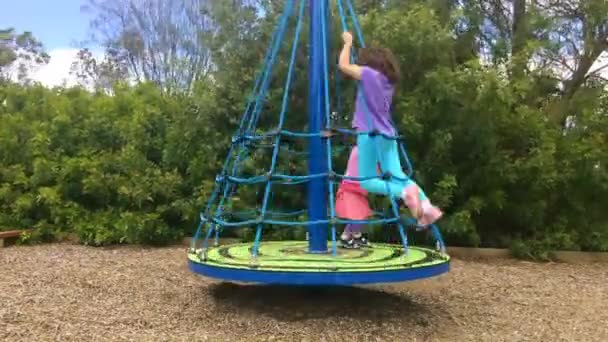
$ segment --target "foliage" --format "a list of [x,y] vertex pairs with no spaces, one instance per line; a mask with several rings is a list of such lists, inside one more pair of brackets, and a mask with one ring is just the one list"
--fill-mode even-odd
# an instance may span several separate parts
[[[601,95],[606,96],[605,89],[591,83],[579,84],[578,97],[567,101],[557,93],[559,79],[549,80],[545,77],[551,69],[528,70],[528,76],[515,79],[502,71],[501,65],[482,65],[477,59],[454,64],[460,41],[452,38],[451,25],[442,25],[428,6],[413,6],[404,13],[398,10],[370,13],[366,21],[368,34],[376,43],[390,47],[399,57],[405,71],[395,115],[399,118],[412,155],[417,164],[417,179],[429,190],[433,199],[450,212],[443,224],[451,243],[488,246],[523,245],[529,242],[532,250],[567,249],[606,250],[608,215],[602,210],[608,203],[605,181],[607,175],[605,167],[608,119]],[[560,111],[567,105],[566,113],[576,120],[576,126],[565,127],[552,120],[555,98],[559,98]]]
[[[85,243],[96,245],[123,242],[138,242],[158,244],[173,240],[183,233],[181,227],[193,227],[197,209],[202,205],[202,200],[208,193],[212,180],[202,178],[215,170],[218,158],[211,143],[198,149],[191,140],[205,136],[211,138],[215,135],[206,128],[204,111],[197,117],[192,116],[192,102],[186,98],[167,98],[154,86],[144,83],[134,88],[116,87],[114,97],[99,93],[92,94],[80,89],[46,89],[42,87],[25,88],[14,85],[1,87],[0,97],[6,99],[6,104],[0,108],[0,226],[4,228],[21,228],[42,227],[53,235],[62,232],[74,232]],[[213,104],[206,103],[205,108],[213,108]]]
[[[104,47],[106,54],[105,60],[98,63],[92,62],[86,48],[81,50],[80,57],[74,68],[83,83],[93,83],[97,86],[104,85],[104,80],[110,76],[116,76],[116,71],[125,72],[136,81],[148,81],[153,82],[167,92],[185,90],[192,91],[197,81],[203,81],[212,68],[210,48],[207,42],[221,24],[211,15],[217,7],[222,6],[224,2],[204,0],[145,0],[141,1],[123,0],[89,0],[84,9],[92,15],[91,30],[93,41]],[[232,2],[234,7],[241,5],[241,1]],[[242,4],[248,7],[253,5]]]
[[29,70],[37,65],[49,63],[49,56],[44,50],[42,43],[35,38],[31,32],[18,33],[12,28],[4,29],[0,28],[0,81],[10,79],[13,77],[23,83],[29,82],[28,75]]
[[[415,178],[447,214],[440,224],[449,245],[510,247],[517,256],[546,259],[552,249],[608,251],[608,103],[608,92],[602,74],[601,56],[605,51],[607,9],[601,0],[593,0],[568,7],[566,1],[549,6],[517,0],[484,1],[360,0],[365,14],[361,17],[368,44],[386,46],[395,52],[404,75],[396,94],[394,120],[403,134],[416,171]],[[213,24],[202,29],[200,42],[213,66],[207,78],[170,92],[158,82],[124,85],[132,75],[108,61],[108,69],[92,62],[79,69],[83,74],[106,75],[99,92],[90,93],[83,90],[2,84],[0,93],[0,145],[0,228],[36,227],[37,239],[50,239],[74,232],[84,243],[98,245],[123,242],[161,244],[192,232],[226,155],[230,139],[242,114],[281,8],[280,4],[260,1],[252,5],[234,5],[241,2],[214,2],[206,13]],[[307,81],[306,38],[308,30],[304,28],[298,56],[286,127],[305,131]],[[290,38],[284,40],[260,118],[259,130],[275,128],[286,74]],[[305,207],[304,191],[275,187],[270,210],[291,211]],[[230,205],[236,211],[259,208],[264,190],[251,186],[239,186]],[[244,165],[245,174],[261,174],[269,165],[268,154],[260,150],[249,156]],[[304,238],[304,228],[272,227],[264,230],[264,237],[275,239]],[[304,158],[280,154],[278,168],[298,174],[307,173]],[[353,108],[354,83],[341,79],[345,108]],[[395,227],[370,227],[374,239],[394,239]],[[252,240],[256,227],[248,227],[233,234],[244,240]],[[337,170],[345,166],[346,152],[333,159]],[[557,67],[561,59],[573,68],[567,73]],[[335,32],[332,54],[336,56],[339,32]],[[306,145],[294,143],[290,148],[301,151]],[[265,15],[260,17],[252,8],[263,8]],[[373,198],[379,209],[388,205]],[[415,241],[426,241],[424,236],[415,235]],[[82,53],[83,59],[90,62],[90,54]],[[330,86],[338,84],[332,73]],[[293,37],[293,26],[285,36]]]

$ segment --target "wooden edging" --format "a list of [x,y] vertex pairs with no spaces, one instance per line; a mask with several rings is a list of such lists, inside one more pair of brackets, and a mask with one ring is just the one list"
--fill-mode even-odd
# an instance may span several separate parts
[[0,248],[5,247],[5,241],[10,240],[15,240],[19,238],[22,234],[31,232],[33,230],[29,229],[27,230],[18,230],[4,231],[0,231]]
[[569,263],[596,263],[594,262],[603,263],[608,263],[608,252],[589,252],[567,251],[554,251],[553,254],[554,260]]
[[[592,263],[596,262],[603,263],[608,263],[608,252],[592,252],[570,251],[552,251],[549,254],[552,261],[568,263]],[[509,249],[485,248],[450,247],[448,247],[448,254],[456,258],[468,259],[483,258],[513,258]]]
[[[448,254],[452,257],[460,259],[489,259],[504,258],[502,259],[513,258],[509,249],[487,248],[452,247],[448,247]],[[551,253],[552,261],[577,264],[575,263],[592,263],[597,262],[604,263],[608,263],[608,252],[591,252],[569,251],[555,251]],[[239,242],[239,239],[231,238],[221,238],[218,242],[222,245]],[[184,238],[182,242],[185,246],[190,246],[192,238]]]
[[[237,243],[238,243],[242,240],[235,238],[220,238],[219,240],[219,244],[222,245]],[[191,245],[193,238],[189,237],[187,237],[182,240],[182,244],[189,247]],[[199,241],[197,248],[200,248],[202,237]],[[210,244],[212,240],[213,239],[210,239]]]
[[447,251],[450,256],[457,258],[469,259],[482,258],[511,258],[512,256],[508,249],[488,248],[480,248],[458,247],[448,247]]

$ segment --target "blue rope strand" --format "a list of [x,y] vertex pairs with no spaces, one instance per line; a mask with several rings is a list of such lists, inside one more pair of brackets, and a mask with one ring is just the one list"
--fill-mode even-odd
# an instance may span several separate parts
[[[378,177],[349,177],[334,173],[332,165],[332,149],[331,138],[327,138],[329,172],[315,175],[295,176],[275,174],[276,162],[282,136],[303,137],[319,137],[322,133],[307,133],[293,132],[281,129],[285,119],[289,86],[291,81],[293,70],[293,62],[299,39],[299,34],[303,12],[303,1],[301,1],[296,36],[292,49],[292,56],[282,104],[279,127],[277,131],[264,134],[246,134],[242,131],[243,123],[249,120],[248,131],[254,129],[259,118],[260,104],[268,89],[269,79],[277,52],[284,34],[287,20],[285,16],[273,36],[273,48],[267,55],[267,68],[258,76],[254,90],[260,90],[253,111],[250,111],[251,99],[238,131],[240,137],[234,139],[223,167],[221,175],[217,177],[216,185],[205,212],[208,212],[220,192],[221,185],[224,185],[224,194],[213,218],[206,218],[201,212],[201,220],[195,239],[199,236],[201,228],[205,223],[211,223],[205,243],[213,230],[218,238],[219,230],[216,226],[237,227],[255,224],[257,228],[254,244],[254,256],[257,255],[263,224],[294,226],[322,224],[332,223],[333,252],[336,256],[335,231],[335,224],[361,223],[378,224],[399,223],[401,237],[407,253],[407,238],[394,199],[390,196],[394,217],[372,220],[344,220],[335,218],[334,197],[333,188],[335,181],[333,177],[361,181]],[[305,212],[305,210],[288,213],[277,213],[267,209],[268,199],[271,183],[280,184],[300,184],[319,177],[329,177],[330,187],[330,216],[328,220],[321,220],[301,222],[278,220],[274,218],[296,216]],[[255,219],[238,222],[229,222],[221,218],[225,208],[223,204],[226,198],[228,189],[234,189],[236,184],[253,184],[267,182],[262,209],[254,211],[262,214]],[[262,140],[268,138],[274,138],[272,163],[268,174],[246,178],[234,177],[241,161],[247,157],[247,147],[250,142]],[[325,93],[326,128],[331,129],[328,77],[327,40],[323,46],[325,75],[324,79]],[[350,0],[346,0],[349,11],[359,39],[364,47],[363,36]],[[387,139],[398,140],[400,149],[411,174],[412,167],[401,138],[377,133]],[[437,240],[442,251],[446,250],[438,228],[434,224],[431,231]],[[337,0],[342,26],[346,32],[346,18],[341,0]],[[232,156],[237,149],[241,151],[233,165],[231,175],[225,175]],[[370,134],[370,132],[356,132],[346,129],[333,129],[333,131],[351,135]],[[369,123],[371,118],[367,104],[363,103]],[[293,6],[293,0],[286,5],[284,16]],[[323,36],[327,37],[326,23],[322,22]],[[321,8],[328,19],[326,5]],[[235,216],[239,213],[231,213]]]
[[264,76],[262,83],[262,87],[260,93],[257,97],[252,116],[250,123],[247,130],[251,131],[255,128],[255,124],[257,121],[257,117],[261,109],[261,105],[260,107],[261,100],[265,98],[268,89],[270,78],[277,54],[280,49],[281,44],[283,40],[289,18],[291,15],[293,7],[293,1],[290,0],[286,5],[281,20],[280,25],[280,29],[278,34],[278,38],[275,43],[272,49],[270,61],[268,63],[268,67]]
[[[365,44],[361,28],[359,24],[358,19],[353,6],[350,0],[346,0],[349,12],[358,37],[360,41],[362,47],[365,47]],[[405,148],[401,142],[400,146],[400,150],[406,162],[408,169],[409,176],[411,177],[413,173],[413,168],[408,156]],[[442,250],[446,250],[445,249],[444,243],[438,228],[434,224],[432,230],[437,239],[442,247]],[[399,223],[400,234],[402,235],[402,239],[406,238],[405,232],[403,230],[401,223]],[[365,106],[366,110],[369,116],[369,111],[366,104]],[[395,212],[395,203],[392,203]],[[396,130],[396,125],[391,121]],[[395,202],[394,201],[391,197],[391,202]]]
[[337,0],[337,5],[339,13],[339,16],[343,30],[343,32],[344,32],[348,31],[348,27],[346,21],[346,16],[344,12],[343,3],[342,5],[342,0]]
[[[233,222],[227,221],[221,218],[215,217],[208,219],[212,222],[222,226],[231,227],[240,227],[254,225],[265,224],[289,226],[305,226],[321,224],[329,224],[332,220],[327,219],[323,220],[305,221],[290,221],[270,219],[255,219]],[[399,222],[402,219],[399,217],[395,217],[388,219],[357,220],[349,220],[336,218],[334,221],[339,224],[386,224]]]
[[[288,20],[291,15],[292,6],[286,6],[282,14],[280,22],[275,31],[272,38],[271,43],[272,48],[267,50],[267,54],[265,62],[265,68],[263,68],[261,87],[258,94],[255,99],[255,104],[253,110],[249,115],[245,115],[243,121],[250,116],[248,127],[247,129],[250,130],[255,126],[256,114],[261,110],[260,103],[265,96],[269,85],[269,80],[274,62],[284,36]],[[231,175],[235,175],[241,163],[248,156],[245,144],[241,141],[239,144],[241,153],[238,155],[233,167]],[[235,189],[234,184],[227,184],[224,190],[224,193],[219,205],[220,209],[228,196],[230,204]],[[242,124],[237,132],[238,136],[244,134]],[[218,242],[220,229],[217,229],[215,236],[216,243]]]
[[[326,25],[327,17],[326,10],[327,2],[323,2],[321,7],[322,15],[325,19],[321,23],[321,33],[326,39],[323,40],[322,52],[324,57],[323,61],[324,75],[323,79],[324,87],[326,128],[330,129],[331,125],[329,96],[328,63],[327,39]],[[334,182],[332,178],[329,178],[329,194],[330,214],[332,230],[332,252],[335,257],[337,254],[336,229],[334,221],[335,217],[334,188]],[[327,146],[327,160],[329,173],[333,174],[332,157],[332,146],[330,138],[326,138]]]
[[[366,46],[362,32],[356,13],[352,4],[351,0],[345,0],[347,3],[347,5],[356,33],[362,47],[366,47]],[[400,150],[403,158],[405,159],[408,170],[408,176],[411,177],[413,176],[413,167],[408,156],[407,152],[403,146],[400,146]],[[396,127],[391,117],[391,123],[396,129]]]
[[356,34],[360,43],[362,47],[365,47],[365,43],[361,28],[358,22],[357,16],[354,10],[354,8],[350,0],[346,0],[346,2],[351,19],[353,23],[353,27],[355,28]]
[[[363,107],[364,107],[369,129],[373,131],[374,126],[366,101],[364,91],[359,82],[358,93],[357,100],[359,97],[363,100],[362,103]],[[365,47],[365,43],[352,6],[349,0],[346,0],[349,11],[360,43],[362,47]],[[388,182],[385,182],[385,189],[390,199],[394,216],[399,217],[398,207],[394,199],[389,190],[389,186]],[[398,223],[399,228],[405,255],[408,251],[407,237],[400,221]],[[370,137],[374,140],[378,158],[381,154],[381,152],[376,135]],[[344,10],[342,6],[342,1],[338,0],[339,11],[342,17],[344,14]],[[341,18],[343,25],[343,30],[346,31],[348,30],[345,23],[346,22],[345,18]],[[382,172],[382,163],[380,160],[379,164]]]
[[[242,133],[244,123],[248,118],[250,114],[251,105],[254,103],[254,99],[257,99],[257,96],[253,96],[259,89],[263,75],[265,75],[272,53],[271,55],[272,48],[276,43],[277,38],[281,28],[278,24],[273,33],[269,45],[266,50],[266,53],[262,65],[262,67],[256,78],[254,86],[252,93],[248,96],[249,98],[244,115],[243,115],[238,128],[237,132]],[[285,12],[283,15],[287,14]]]
[[[264,60],[262,71],[257,76],[252,93],[256,92],[260,86],[260,80],[268,74],[269,63],[272,59],[272,50],[268,48]],[[211,196],[204,211],[208,213],[220,192],[221,184],[216,182]],[[252,101],[251,98],[248,102],[245,112],[240,121],[238,131],[237,129],[238,134],[242,134],[243,127],[249,116]],[[272,46],[280,42],[283,38],[279,39],[280,32],[285,30],[285,25],[277,25],[277,27],[273,33],[270,44]],[[222,168],[221,174],[225,174],[234,152],[234,145],[231,145],[226,159]],[[194,248],[200,235],[203,225],[199,225],[192,241],[192,248]],[[282,14],[281,23],[285,23],[291,12],[286,8]],[[219,206],[221,207],[227,194],[225,188],[224,195]],[[234,175],[238,166],[238,161],[232,171],[232,175]],[[256,99],[256,106],[260,98],[260,94]],[[211,226],[210,230],[214,228]],[[242,144],[240,147],[243,148]]]
[[[273,35],[273,41],[271,44],[274,49],[268,49],[266,63],[272,63],[280,46],[281,41],[278,37],[282,37],[285,31],[286,22],[291,13],[291,6],[286,6],[283,13],[280,26],[279,24]],[[242,161],[246,159],[248,155],[248,150],[246,145],[247,141],[241,139],[239,143],[241,152],[238,157],[233,168],[232,175],[235,175]],[[219,206],[222,207],[226,198],[228,198],[228,204],[231,208],[232,198],[236,190],[236,184],[232,183],[229,188],[225,188],[224,195]],[[260,90],[260,92],[256,100],[256,105],[252,113],[255,113],[255,108],[259,108],[260,101],[264,98],[268,88],[268,83],[266,82],[264,88]],[[269,78],[271,71],[267,65],[264,75],[265,82]],[[248,127],[254,127],[257,120],[256,119],[254,114],[249,123]],[[220,229],[217,229],[215,235],[215,245],[219,242]],[[241,135],[244,133],[241,128],[238,133]],[[221,209],[219,213],[221,215]]]
[[[280,134],[289,137],[308,138],[315,137],[319,137],[323,136],[324,132],[314,133],[303,132],[299,132],[283,129],[281,130],[275,130],[268,133],[251,134],[247,134],[242,136],[238,138],[233,138],[233,144],[239,144],[245,141],[251,142],[252,141],[258,141],[273,137]],[[358,132],[351,129],[343,128],[333,128],[333,130],[339,133],[356,136],[361,135],[367,135],[372,132]],[[391,135],[384,133],[378,132],[374,134],[384,137],[384,138],[390,140],[398,140],[403,139],[399,136]]]
[[[306,213],[305,209],[298,210],[289,212],[282,212],[266,210],[266,216],[277,217],[296,217]],[[228,215],[233,216],[251,216],[255,215],[259,216],[262,210],[256,209],[247,210],[232,212]]]
[[[261,91],[257,96],[253,97],[254,93],[259,90],[262,78],[266,77],[269,68],[269,64],[273,55],[272,51],[273,51],[272,47],[279,43],[280,43],[278,38],[280,34],[285,28],[281,25],[277,25],[274,31],[265,56],[262,69],[256,78],[255,86],[249,101],[248,102],[245,113],[242,118],[237,131],[237,135],[242,135],[244,123],[247,121],[252,113],[250,110],[253,100],[255,98],[256,102],[256,106],[263,95]],[[234,175],[238,169],[238,166],[247,156],[244,144],[241,143],[239,151],[244,152],[239,154],[236,161],[231,174]],[[281,22],[285,21],[289,14],[289,12],[286,7],[283,13],[282,12]],[[224,195],[220,203],[221,207],[228,193],[224,190]],[[233,184],[228,192],[231,194],[236,190]],[[216,243],[219,238],[219,229],[216,233]],[[227,159],[230,160],[230,152]]]
[[[238,184],[256,184],[265,183],[268,179],[279,180],[284,180],[288,184],[294,184],[293,181],[308,181],[314,179],[322,178],[330,176],[343,180],[351,180],[360,182],[379,178],[376,176],[368,176],[364,177],[360,176],[347,176],[343,174],[325,172],[323,173],[313,174],[302,176],[286,175],[277,173],[269,175],[269,174],[262,175],[245,178],[229,176],[217,178],[220,181],[225,181]],[[395,176],[390,176],[394,179],[404,182],[408,179]]]
[[[267,209],[265,217],[281,218],[292,217],[296,217],[306,213],[308,211],[305,209],[298,210],[287,212],[283,212],[268,210]],[[231,212],[226,216],[235,217],[255,217],[259,218],[259,214],[261,213],[261,209],[254,209],[250,210],[247,210]],[[383,216],[383,212],[373,211],[373,216]],[[359,223],[363,223],[366,221],[361,221]],[[221,217],[220,215],[215,217]]]
[[[287,78],[284,89],[283,98],[279,120],[278,129],[282,129],[285,119],[285,115],[289,98],[289,92],[293,75],[296,54],[300,36],[305,1],[300,0],[300,7],[296,27],[295,37],[293,43]],[[274,171],[280,146],[281,135],[277,135],[270,168],[270,175]],[[273,181],[269,179],[266,185],[261,215],[262,220],[264,218],[267,207],[269,194],[272,182]],[[253,258],[257,257],[262,228],[262,224],[258,224],[252,252]],[[290,0],[288,3],[290,10],[293,6],[294,0]]]

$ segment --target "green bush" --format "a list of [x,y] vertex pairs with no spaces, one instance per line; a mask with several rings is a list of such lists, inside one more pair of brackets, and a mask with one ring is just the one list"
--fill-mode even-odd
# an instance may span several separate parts
[[80,89],[52,89],[6,85],[0,87],[0,98],[7,100],[0,110],[0,228],[7,229],[38,227],[38,239],[47,241],[64,233],[73,233],[84,243],[94,245],[125,243],[163,244],[176,240],[194,227],[196,215],[209,191],[218,160],[215,151],[221,150],[209,142],[201,143],[203,135],[213,136],[202,115],[197,118],[191,118],[191,109],[195,104],[187,98],[167,98],[154,86],[144,84],[134,88],[117,87],[113,96],[98,93],[92,94]]

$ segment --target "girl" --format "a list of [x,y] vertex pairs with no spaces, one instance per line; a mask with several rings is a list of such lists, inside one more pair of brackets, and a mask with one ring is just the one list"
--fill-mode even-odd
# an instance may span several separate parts
[[[368,218],[372,212],[369,206],[367,195],[367,191],[361,188],[358,181],[343,179],[339,187],[336,196],[336,203],[335,208],[337,216],[344,219],[355,220],[364,220]],[[367,241],[362,235],[362,230],[363,224],[347,224],[340,238],[342,246],[346,248],[357,248],[363,245],[367,245]],[[358,177],[358,150],[356,146],[352,149],[349,158],[345,175],[351,177]]]
[[[375,131],[390,136],[395,136],[396,132],[392,125],[390,110],[395,87],[400,77],[398,66],[390,50],[383,48],[362,48],[359,55],[361,65],[351,64],[349,59],[352,46],[352,35],[348,32],[344,32],[342,36],[344,44],[339,59],[339,68],[345,74],[360,81],[360,91],[357,96],[353,121],[353,127],[359,132],[365,133]],[[401,198],[410,211],[411,215],[417,219],[418,227],[427,227],[439,219],[443,214],[440,209],[433,205],[416,183],[410,179],[403,173],[400,162],[398,147],[396,140],[388,139],[381,135],[360,134],[357,138],[357,145],[359,156],[357,166],[361,177],[369,177],[376,176],[376,166],[380,164],[382,172],[389,172],[391,175],[405,180],[392,179],[386,180],[375,178],[359,182],[362,188],[371,193],[381,194],[393,197],[397,199]]]

